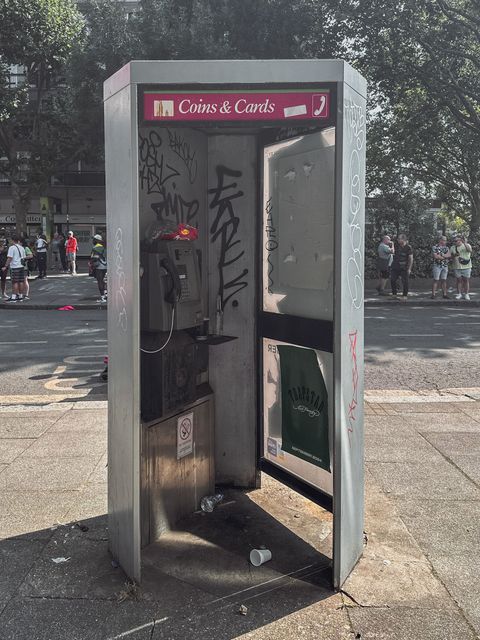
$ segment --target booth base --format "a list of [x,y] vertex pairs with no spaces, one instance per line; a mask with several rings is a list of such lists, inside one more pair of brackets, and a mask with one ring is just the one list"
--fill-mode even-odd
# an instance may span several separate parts
[[[186,597],[191,596],[196,602],[213,603],[224,599],[247,600],[288,584],[295,579],[326,589],[331,585],[332,531],[332,515],[269,477],[263,477],[264,489],[250,491],[230,490],[226,492],[223,502],[211,513],[196,512],[180,520],[174,530],[164,532],[158,540],[142,550],[142,585],[150,592],[157,593],[160,600],[164,592],[177,589]],[[255,548],[266,548],[271,551],[273,559],[259,567],[253,567],[249,561],[250,551]]]

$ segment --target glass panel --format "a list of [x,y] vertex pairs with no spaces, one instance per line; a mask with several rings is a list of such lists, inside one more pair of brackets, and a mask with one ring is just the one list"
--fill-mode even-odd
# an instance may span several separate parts
[[333,434],[333,358],[332,354],[267,339],[263,339],[264,456],[266,459],[312,485],[331,495],[333,490],[331,469]]
[[298,137],[269,146],[264,148],[263,253],[263,311],[288,314],[317,319],[333,320],[333,268],[335,128],[330,128],[321,132]]

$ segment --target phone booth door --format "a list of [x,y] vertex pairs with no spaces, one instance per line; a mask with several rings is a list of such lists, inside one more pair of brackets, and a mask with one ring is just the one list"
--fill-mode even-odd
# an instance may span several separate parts
[[263,424],[260,451],[262,469],[296,488],[331,509],[332,483],[333,414],[334,213],[335,127],[300,136],[263,147],[262,292],[258,322],[262,368],[260,376],[260,395],[263,406]]

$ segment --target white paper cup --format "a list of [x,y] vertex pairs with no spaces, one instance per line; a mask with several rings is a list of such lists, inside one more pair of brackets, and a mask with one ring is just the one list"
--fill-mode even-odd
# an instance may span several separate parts
[[257,567],[263,564],[268,561],[272,559],[272,554],[270,550],[266,549],[253,549],[250,553],[250,561],[252,565]]

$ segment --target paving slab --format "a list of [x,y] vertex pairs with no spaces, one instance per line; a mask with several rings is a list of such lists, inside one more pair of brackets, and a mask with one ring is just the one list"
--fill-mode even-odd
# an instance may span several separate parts
[[431,556],[431,561],[434,567],[436,573],[446,586],[452,596],[480,637],[480,591],[479,587],[480,573],[480,560],[479,555],[470,554],[462,556],[456,555],[437,555],[436,553]]
[[106,411],[102,409],[97,411],[83,410],[73,410],[64,415],[53,425],[49,431],[53,433],[65,432],[69,433],[84,432],[99,432],[104,431],[106,434],[108,417]]
[[364,607],[389,607],[393,608],[406,606],[414,608],[446,610],[454,608],[448,592],[440,580],[433,575],[430,564],[426,561],[397,561],[393,552],[390,559],[373,559],[367,556],[362,557],[355,569],[345,583],[343,589],[347,595],[353,598],[355,602]]
[[433,464],[442,459],[441,454],[419,434],[413,433],[409,435],[392,431],[385,433],[379,433],[371,434],[367,427],[367,432],[365,436],[365,460],[368,462],[396,462],[407,461],[428,464]]
[[50,490],[62,490],[66,491],[79,489],[86,481],[98,462],[98,456],[93,457],[61,458],[19,458],[11,464],[0,476],[0,488],[3,479],[5,490],[35,491]]
[[423,402],[419,401],[417,402],[388,403],[389,407],[400,414],[411,413],[436,413],[443,414],[441,413],[454,414],[463,411],[463,407],[467,404],[471,404],[466,402],[457,403],[453,402]]
[[[217,603],[186,615],[168,619],[155,625],[153,640],[245,640],[249,639],[262,640],[288,640],[297,639],[312,640],[352,640],[351,630],[347,612],[342,607],[341,597],[321,587],[297,580],[290,580],[286,586],[249,597],[247,594],[239,595],[235,602]],[[247,615],[241,616],[238,609],[242,604],[247,607]]]
[[468,479],[459,471],[444,459],[436,459],[434,464],[428,465],[404,462],[379,462],[367,463],[368,467],[381,487],[389,495],[411,499],[441,499],[453,502],[457,500],[480,500],[480,491],[472,481]]
[[384,436],[393,433],[407,437],[413,437],[417,432],[416,426],[410,423],[402,416],[391,416],[384,415],[382,416],[365,416],[365,437],[369,436],[373,437],[378,436]]
[[162,612],[158,604],[128,601],[123,603],[108,601],[16,598],[9,603],[0,616],[0,627],[2,631],[2,640],[121,640],[149,640],[154,619],[162,617]]
[[349,610],[350,617],[353,629],[353,638],[359,638],[363,640],[477,640],[477,636],[462,615],[451,611],[443,612],[436,610],[423,610],[407,608],[384,609],[362,608],[355,607]]
[[401,518],[424,552],[429,557],[433,554],[446,554],[471,556],[475,558],[480,556],[480,537],[479,533],[480,513],[480,501],[460,500],[453,502],[449,500],[426,500],[420,499],[414,500],[406,498],[396,500],[395,505]]
[[[36,441],[24,451],[22,459],[29,458],[65,458],[88,457],[98,457],[101,452],[107,450],[107,435],[106,430],[95,432],[75,432],[75,433],[63,431],[48,432]],[[2,443],[0,440],[0,454]]]
[[465,455],[456,455],[452,456],[452,460],[458,467],[464,473],[474,482],[480,487],[480,454],[472,455],[467,454]]
[[402,563],[414,561],[424,561],[425,557],[418,544],[396,512],[392,499],[386,497],[367,469],[365,476],[366,483],[365,504],[365,535],[364,556],[374,560],[386,560],[390,562],[394,559]]
[[6,601],[14,595],[16,591],[31,569],[35,561],[45,547],[46,541],[19,539],[0,540],[0,603]]
[[50,428],[61,415],[57,413],[53,416],[46,417],[37,415],[24,415],[23,413],[13,414],[4,414],[0,413],[0,439],[17,439],[26,438],[24,439],[38,438]]
[[[34,564],[19,590],[19,595],[40,598],[56,598],[117,600],[119,592],[123,589],[126,578],[122,571],[113,567],[111,563],[111,557],[108,552],[108,532],[106,526],[96,530],[85,522],[81,524],[89,529],[83,532],[76,524],[59,527],[53,534],[41,555]],[[57,564],[52,560],[59,557],[69,558],[67,562]]]
[[464,414],[460,415],[456,414],[426,413],[411,413],[404,416],[406,424],[420,432],[450,432],[454,433],[461,432],[465,432],[480,433],[480,422]]
[[102,484],[106,485],[108,481],[108,456],[106,452],[101,458],[97,465],[88,479],[88,485]]
[[14,460],[27,449],[36,441],[35,439],[19,438],[12,439],[8,438],[0,439],[0,463],[10,463]]
[[475,402],[477,403],[470,403],[466,404],[464,408],[462,409],[464,413],[465,413],[473,418],[478,421],[480,421],[480,402]]
[[460,455],[470,455],[475,456],[480,454],[480,429],[478,433],[472,432],[457,432],[453,433],[447,432],[440,433],[436,432],[425,432],[424,438],[443,453],[449,457]]
[[107,484],[98,484],[92,485],[87,485],[79,494],[74,504],[66,514],[65,521],[76,521],[105,515],[108,511],[108,503]]

